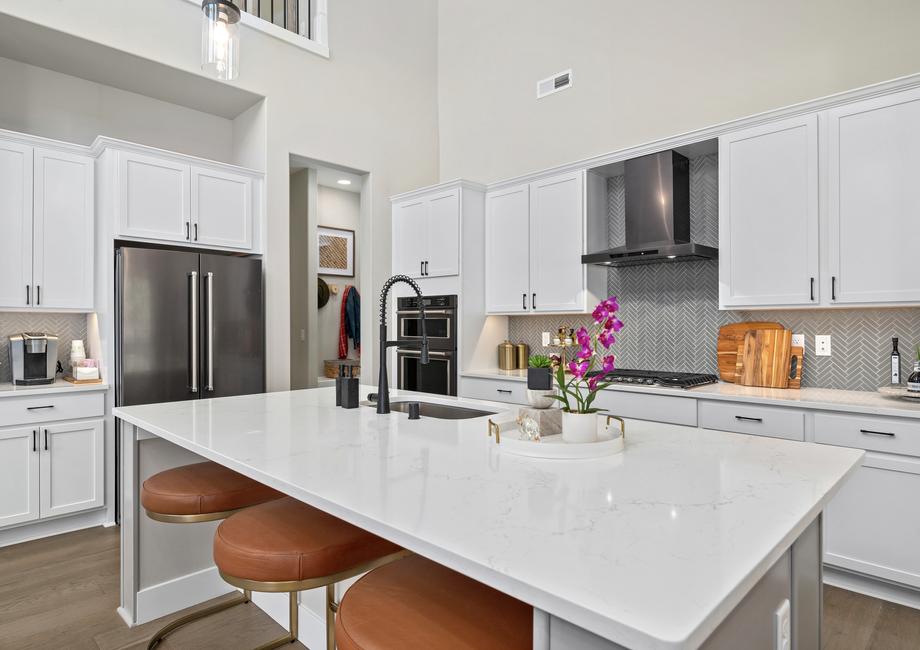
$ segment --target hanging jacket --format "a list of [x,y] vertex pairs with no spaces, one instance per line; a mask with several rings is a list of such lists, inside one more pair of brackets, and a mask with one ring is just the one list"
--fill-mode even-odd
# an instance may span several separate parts
[[340,359],[346,359],[348,355],[348,339],[352,340],[356,350],[360,355],[360,295],[355,287],[349,285],[344,288],[342,298],[340,316],[339,348],[338,353]]

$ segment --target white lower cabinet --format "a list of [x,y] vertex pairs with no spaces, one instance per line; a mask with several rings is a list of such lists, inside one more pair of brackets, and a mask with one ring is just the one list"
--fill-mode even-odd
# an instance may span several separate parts
[[41,427],[40,478],[40,517],[48,517],[66,514],[104,506],[104,428],[102,419],[94,421],[61,424]]
[[805,439],[805,413],[800,410],[780,407],[751,405],[742,403],[707,401],[700,401],[699,406],[699,426],[702,428],[802,441]]
[[460,396],[464,398],[494,401],[525,405],[527,401],[526,393],[527,387],[526,382],[522,381],[463,377],[460,383]]
[[32,521],[39,518],[39,455],[37,451],[37,433],[33,427],[0,430],[0,527]]

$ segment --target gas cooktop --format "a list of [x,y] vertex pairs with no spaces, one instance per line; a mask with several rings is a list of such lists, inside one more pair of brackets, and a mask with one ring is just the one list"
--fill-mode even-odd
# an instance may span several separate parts
[[[639,385],[656,385],[679,388],[689,388],[718,382],[718,376],[708,374],[672,372],[626,369],[617,369],[607,375],[607,380],[617,383]],[[604,373],[596,372],[591,374],[596,375]]]

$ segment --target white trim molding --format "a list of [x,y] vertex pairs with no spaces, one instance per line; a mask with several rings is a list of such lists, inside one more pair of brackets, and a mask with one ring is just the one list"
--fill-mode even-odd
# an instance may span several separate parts
[[[235,591],[234,587],[223,581],[216,567],[214,566],[141,589],[137,593],[137,601],[134,625],[139,625]],[[122,617],[126,619],[127,613],[121,613]]]

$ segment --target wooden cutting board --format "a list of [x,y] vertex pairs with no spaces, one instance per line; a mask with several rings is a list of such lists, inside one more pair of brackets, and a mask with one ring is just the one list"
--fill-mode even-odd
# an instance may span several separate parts
[[719,374],[722,381],[735,382],[738,348],[743,345],[745,334],[749,331],[759,329],[785,329],[781,324],[774,322],[763,322],[755,321],[729,324],[720,328],[717,343],[717,354]]
[[789,374],[787,374],[788,380],[787,388],[794,389],[800,389],[803,368],[804,356],[804,347],[794,346],[791,349]]
[[740,385],[776,388],[787,388],[789,381],[788,376],[790,365],[792,332],[788,330],[764,329],[756,329],[745,334],[744,342],[738,352],[738,360],[736,364],[736,383]]

